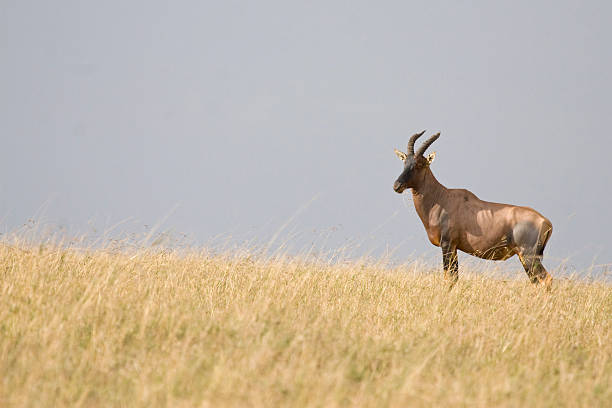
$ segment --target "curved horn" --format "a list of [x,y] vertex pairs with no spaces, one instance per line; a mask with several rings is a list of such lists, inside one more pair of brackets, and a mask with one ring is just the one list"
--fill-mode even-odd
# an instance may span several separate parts
[[425,133],[425,130],[419,133],[416,133],[410,137],[407,148],[407,151],[408,155],[414,155],[414,145],[415,141]]
[[439,138],[440,134],[440,132],[439,132],[432,136],[423,143],[415,155],[417,157],[422,156],[427,149],[433,142]]

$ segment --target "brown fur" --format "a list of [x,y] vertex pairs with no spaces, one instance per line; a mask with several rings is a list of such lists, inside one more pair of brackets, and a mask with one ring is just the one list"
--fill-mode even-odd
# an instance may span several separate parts
[[448,189],[438,182],[429,168],[429,160],[419,155],[415,160],[408,183],[396,182],[396,190],[399,194],[407,188],[412,188],[413,199],[416,210],[425,228],[431,244],[442,247],[445,273],[454,283],[458,278],[457,249],[480,258],[495,260],[505,260],[517,254],[531,281],[535,283],[543,283],[550,287],[552,279],[541,263],[544,248],[552,232],[552,223],[546,218],[532,208],[484,201],[466,189]]

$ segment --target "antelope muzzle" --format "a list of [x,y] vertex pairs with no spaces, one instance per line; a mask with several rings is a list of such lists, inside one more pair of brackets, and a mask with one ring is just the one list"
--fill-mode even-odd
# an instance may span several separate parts
[[398,180],[397,179],[394,183],[393,187],[394,191],[401,194],[405,189],[406,187]]

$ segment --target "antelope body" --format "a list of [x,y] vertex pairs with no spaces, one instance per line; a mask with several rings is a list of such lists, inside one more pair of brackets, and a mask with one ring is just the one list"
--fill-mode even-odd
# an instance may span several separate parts
[[483,259],[498,260],[505,260],[517,254],[531,282],[550,286],[552,279],[542,264],[543,251],[552,232],[552,224],[547,218],[531,208],[483,201],[466,189],[448,189],[437,181],[429,166],[435,157],[435,153],[430,154],[426,159],[423,155],[427,148],[439,137],[440,133],[433,135],[414,154],[414,143],[425,131],[412,135],[408,143],[407,153],[395,150],[396,155],[404,162],[404,169],[394,184],[394,190],[401,194],[406,188],[411,188],[416,211],[426,230],[430,243],[442,248],[444,275],[454,284],[458,278],[457,249]]

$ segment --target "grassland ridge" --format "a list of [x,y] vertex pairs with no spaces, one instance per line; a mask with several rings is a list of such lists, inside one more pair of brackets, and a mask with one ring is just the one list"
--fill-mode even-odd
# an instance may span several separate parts
[[523,275],[508,280],[463,268],[459,283],[449,292],[440,272],[416,260],[401,266],[390,266],[383,260],[369,259],[337,262],[281,255],[270,257],[249,249],[220,253],[205,249],[176,251],[157,249],[68,249],[51,245],[0,244],[0,406],[433,406],[609,406],[612,402],[612,291],[609,282],[558,279],[550,293],[531,286]]

